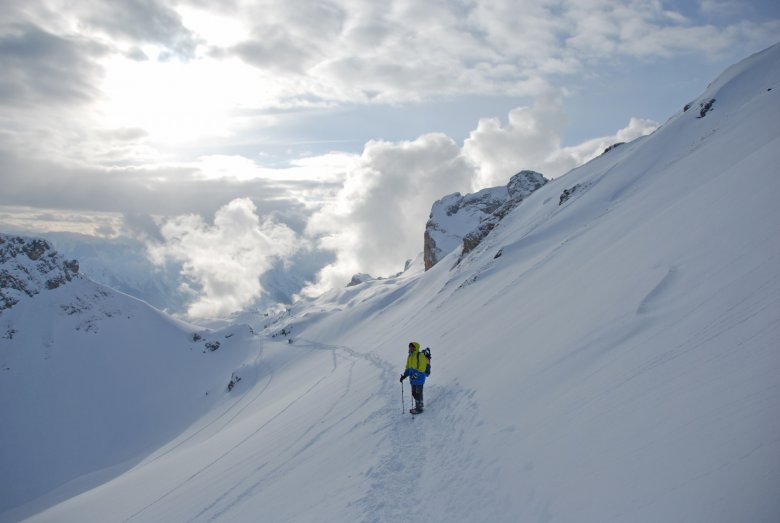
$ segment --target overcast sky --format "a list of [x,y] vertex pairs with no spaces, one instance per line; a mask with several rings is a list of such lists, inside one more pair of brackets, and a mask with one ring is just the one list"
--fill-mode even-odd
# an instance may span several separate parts
[[647,134],[698,94],[727,66],[778,41],[780,10],[777,0],[619,1],[609,0],[382,0],[155,1],[151,0],[0,0],[0,228],[37,233],[64,229],[104,237],[130,236],[146,240],[150,257],[160,263],[175,259],[202,297],[193,301],[193,314],[217,314],[240,308],[262,292],[256,280],[277,260],[299,255],[324,260],[314,292],[345,283],[356,272],[384,275],[396,272],[422,249],[423,230],[432,202],[446,194],[505,184],[513,173],[529,168],[555,178],[600,153],[607,145]]

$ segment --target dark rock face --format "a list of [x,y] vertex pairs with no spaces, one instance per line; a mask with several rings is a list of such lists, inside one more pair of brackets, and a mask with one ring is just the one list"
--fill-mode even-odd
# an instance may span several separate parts
[[24,296],[31,297],[42,291],[55,289],[72,280],[79,273],[79,263],[75,260],[65,260],[46,240],[0,234],[0,311],[12,307]]
[[716,100],[713,98],[700,103],[700,109],[698,118],[704,118],[708,112],[712,110]]
[[620,146],[625,144],[625,142],[618,142],[616,143],[611,145],[606,148],[602,154],[606,154],[611,151]]
[[438,262],[437,255],[440,251],[437,246],[436,242],[428,228],[435,226],[429,221],[424,234],[424,250],[423,254],[424,266],[426,271]]
[[559,206],[561,205],[570,199],[572,195],[574,195],[580,187],[579,184],[569,188],[565,189],[560,196],[559,202]]
[[[36,261],[43,255],[45,251],[49,250],[51,247],[46,241],[38,239],[33,240],[26,243],[22,244],[22,250],[31,260]],[[15,240],[21,239],[18,236]]]
[[587,191],[591,187],[592,183],[585,183],[583,184],[577,184],[571,187],[564,190],[560,196],[559,202],[559,206],[562,205],[573,197],[578,196]]

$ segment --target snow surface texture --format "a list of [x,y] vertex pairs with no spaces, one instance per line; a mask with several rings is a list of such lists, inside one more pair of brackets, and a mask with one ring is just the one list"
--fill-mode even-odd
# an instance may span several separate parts
[[[615,149],[535,191],[456,266],[457,250],[425,273],[421,256],[399,277],[361,283],[297,305],[269,324],[264,337],[245,335],[211,353],[190,331],[123,295],[88,296],[101,288],[82,280],[24,300],[1,316],[20,333],[0,340],[0,375],[1,521],[69,522],[94,521],[510,521],[537,522],[780,521],[780,283],[780,214],[775,199],[780,190],[780,45],[729,68],[695,101],[651,135]],[[426,386],[424,415],[404,415],[399,377],[411,339],[433,348],[432,374]],[[83,316],[57,313],[80,296],[91,307]],[[245,377],[227,392],[234,371],[243,367]],[[95,315],[97,332],[76,328]],[[715,101],[701,118],[700,102]],[[49,402],[69,406],[67,417]],[[562,202],[564,190],[579,186]]]

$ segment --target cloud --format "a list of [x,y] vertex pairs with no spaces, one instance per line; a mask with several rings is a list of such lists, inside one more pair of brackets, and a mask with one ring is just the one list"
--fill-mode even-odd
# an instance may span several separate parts
[[[303,224],[310,213],[311,202],[305,201],[306,196],[330,192],[340,178],[335,174],[328,180],[306,178],[302,173],[293,179],[285,178],[283,169],[277,170],[277,180],[264,176],[265,170],[253,168],[254,177],[240,178],[241,172],[231,173],[230,169],[237,163],[241,166],[252,163],[245,159],[238,162],[230,157],[224,166],[210,157],[187,163],[116,166],[86,165],[75,162],[56,162],[38,158],[38,155],[24,156],[14,137],[0,134],[0,205],[15,205],[55,209],[68,209],[86,214],[108,212],[131,215],[142,214],[165,216],[193,213],[205,216],[213,215],[220,207],[237,198],[249,197],[269,213],[273,213],[279,219],[302,230]],[[323,178],[340,170],[339,164],[330,154],[323,166],[309,166],[302,170],[312,173],[321,170]]]
[[264,273],[273,267],[275,260],[292,256],[302,245],[300,240],[291,229],[271,218],[258,216],[256,207],[250,199],[235,199],[217,211],[212,224],[207,223],[201,216],[191,214],[167,219],[159,229],[165,242],[151,245],[150,253],[154,262],[163,266],[168,260],[182,264],[182,274],[186,280],[186,291],[193,297],[187,311],[191,317],[221,317],[244,308],[258,298],[264,292],[260,280]]
[[123,218],[124,226],[124,231],[129,237],[143,241],[150,240],[159,243],[163,243],[164,239],[160,231],[160,227],[151,215],[138,212],[129,212],[124,214]]
[[589,161],[602,154],[608,147],[617,143],[623,143],[632,141],[638,138],[650,134],[659,127],[659,123],[649,119],[631,117],[627,126],[617,131],[615,135],[600,137],[588,140],[578,145],[560,148],[550,152],[543,162],[543,171],[549,178],[555,178]]
[[386,275],[400,271],[406,259],[414,256],[421,246],[425,224],[433,201],[448,193],[468,190],[475,170],[461,154],[458,145],[450,138],[441,134],[429,134],[412,141],[393,143],[376,141],[366,144],[357,167],[349,173],[343,187],[333,202],[327,204],[310,218],[306,234],[317,239],[319,248],[336,252],[336,260],[320,271],[317,284],[306,290],[311,294],[316,294],[333,287],[343,285],[356,272],[367,272],[377,275]]
[[342,8],[331,2],[312,2],[305,0],[288,0],[271,5],[250,6],[247,13],[250,20],[263,20],[252,28],[250,39],[233,47],[231,50],[248,63],[257,67],[274,71],[298,74],[303,73],[330,53],[332,43],[341,32],[346,14]]
[[647,119],[631,118],[627,127],[620,130],[614,135],[595,138],[574,146],[562,147],[562,141],[567,121],[563,106],[563,97],[558,94],[538,98],[532,106],[519,107],[510,111],[506,125],[497,118],[485,118],[480,120],[476,128],[464,142],[463,153],[472,163],[478,166],[474,185],[475,189],[505,184],[509,177],[522,169],[536,170],[549,178],[557,177],[601,154],[606,147],[615,143],[629,141],[653,131],[658,127],[658,123]]
[[121,216],[114,213],[87,213],[57,209],[49,209],[39,206],[35,207],[0,204],[0,231],[10,233],[26,235],[37,235],[56,231],[71,232],[97,237],[114,237],[123,228]]
[[82,1],[74,3],[68,3],[66,13],[76,16],[85,30],[103,33],[115,41],[123,40],[132,44],[152,44],[161,46],[169,52],[182,58],[192,58],[199,40],[183,24],[179,13],[163,3],[152,0],[116,0],[108,2],[101,0]]
[[94,87],[103,71],[96,60],[107,52],[104,46],[81,39],[59,36],[48,32],[35,25],[27,23],[19,23],[0,27],[0,70],[4,71],[0,77],[0,105],[15,108],[22,106],[52,105],[61,106],[92,101],[100,92]]
[[[307,117],[290,115],[298,108],[316,106],[328,115],[347,106],[410,104],[470,97],[539,97],[579,75],[599,71],[605,62],[619,68],[622,60],[664,58],[697,53],[704,59],[714,52],[740,53],[775,39],[780,26],[774,19],[722,19],[718,25],[687,17],[655,1],[617,3],[601,0],[570,2],[538,2],[522,0],[495,0],[488,2],[426,2],[395,0],[381,3],[341,1],[314,2],[273,0],[211,4],[193,0],[168,4],[147,0],[85,1],[36,0],[10,3],[0,24],[0,105],[4,129],[26,134],[20,147],[46,158],[114,166],[172,159],[191,161],[194,148],[198,155],[248,148],[277,136],[279,128],[297,118],[311,125]],[[101,130],[138,129],[133,140],[104,142]],[[359,143],[382,136],[379,131],[357,137]],[[282,107],[292,110],[285,115],[260,112]],[[309,138],[320,141],[325,133],[318,128]],[[711,2],[702,2],[701,10],[712,11]],[[446,130],[430,126],[425,132]]]
[[280,72],[303,72],[311,56],[310,51],[306,48],[297,43],[295,39],[280,27],[270,27],[256,30],[256,36],[253,40],[244,42],[235,47],[235,52],[249,64],[262,68]]
[[483,40],[480,28],[465,23],[467,10],[453,3],[422,3],[395,0],[384,4],[343,2],[318,3],[313,10],[309,2],[304,10],[294,2],[274,3],[273,10],[264,5],[262,17],[249,15],[248,19],[259,18],[264,22],[254,28],[250,39],[227,50],[250,64],[270,72],[289,71],[299,76],[296,87],[325,100],[340,102],[368,102],[397,103],[465,93],[498,93],[529,94],[528,89],[537,85],[530,70],[510,63],[512,58]]
[[519,171],[518,167],[540,171],[545,174],[545,161],[550,154],[560,148],[562,136],[565,129],[566,121],[561,95],[550,95],[537,99],[533,106],[516,108],[509,112],[507,124],[503,126],[498,118],[482,118],[464,143],[463,152],[478,167],[478,176],[475,182],[475,188],[481,188],[504,184],[511,175]]
[[[620,63],[620,59],[649,59],[718,52],[740,48],[747,52],[773,41],[778,27],[776,20],[747,21],[723,18],[718,26],[688,16],[657,1],[614,2],[607,0],[589,0],[574,2],[539,2],[531,0],[495,0],[488,2],[421,2],[409,0],[390,0],[381,4],[348,2],[317,3],[315,8],[301,9],[297,2],[268,2],[247,11],[247,19],[263,19],[246,41],[227,50],[254,66],[270,72],[288,71],[295,75],[297,82],[289,87],[335,102],[398,103],[448,96],[476,94],[487,95],[538,96],[549,83],[609,62]],[[702,3],[702,10],[712,11],[709,1]]]
[[737,57],[775,42],[778,28],[778,20],[760,16],[757,21],[741,20],[738,16],[750,14],[752,4],[745,2],[716,1],[704,0],[699,2],[699,10],[706,15],[712,15],[718,11],[721,23],[715,24],[711,21],[689,16],[661,2],[649,1],[622,3],[605,0],[590,0],[570,4],[563,10],[564,26],[563,30],[565,54],[577,56],[585,63],[595,64],[599,61],[624,57],[646,59],[669,59],[676,56],[699,54],[705,59],[724,53],[734,53],[738,48]]

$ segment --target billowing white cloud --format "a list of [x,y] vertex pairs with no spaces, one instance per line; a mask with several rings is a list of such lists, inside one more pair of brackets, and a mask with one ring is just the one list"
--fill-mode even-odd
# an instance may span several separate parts
[[542,169],[551,179],[559,176],[589,161],[603,153],[606,148],[617,143],[628,142],[651,133],[660,126],[654,120],[632,117],[627,126],[617,131],[616,135],[594,138],[574,146],[564,147],[550,152],[544,161]]
[[497,118],[485,118],[480,120],[476,128],[464,142],[463,153],[479,169],[473,187],[477,189],[504,184],[509,177],[521,169],[531,169],[542,173],[549,178],[557,177],[601,154],[606,147],[615,143],[629,141],[653,131],[658,127],[658,123],[648,119],[631,118],[629,124],[614,135],[595,138],[574,146],[562,147],[562,141],[567,121],[563,105],[563,96],[551,96],[540,97],[531,107],[518,107],[509,112],[506,126]]
[[301,241],[290,228],[267,217],[261,219],[253,202],[247,198],[234,200],[217,211],[211,225],[198,215],[182,215],[167,220],[159,229],[164,242],[150,245],[150,254],[154,262],[162,265],[169,259],[182,264],[182,274],[186,279],[187,292],[194,298],[188,309],[188,314],[193,317],[218,317],[240,310],[259,297],[263,290],[259,278],[271,268],[277,259],[288,257],[295,253],[302,245]]
[[545,172],[546,160],[551,153],[559,149],[566,122],[566,116],[562,106],[562,96],[542,96],[532,107],[518,107],[509,112],[507,124],[503,126],[499,118],[482,118],[464,143],[463,152],[478,168],[478,175],[474,184],[476,189],[504,184],[511,175],[522,169],[531,169],[552,176]]
[[307,234],[319,238],[320,248],[336,251],[337,259],[320,272],[319,282],[307,291],[315,294],[336,286],[342,286],[354,273],[367,272],[376,275],[386,275],[400,271],[406,259],[414,256],[421,248],[425,223],[435,200],[448,193],[469,190],[475,170],[463,156],[458,145],[444,134],[429,134],[412,141],[393,143],[376,141],[367,143],[358,164],[349,174],[336,198],[313,215],[307,228]]

